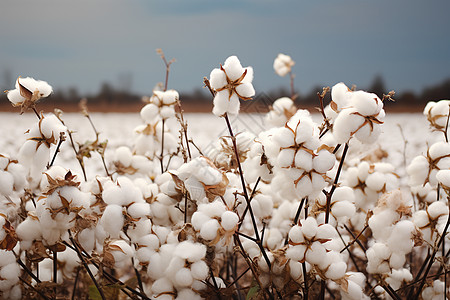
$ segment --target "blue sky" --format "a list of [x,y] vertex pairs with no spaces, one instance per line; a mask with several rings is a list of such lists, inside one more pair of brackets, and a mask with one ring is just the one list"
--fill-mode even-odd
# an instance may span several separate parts
[[164,1],[142,0],[57,0],[3,0],[0,4],[2,15],[0,19],[0,88],[12,88],[14,81],[7,86],[4,70],[10,70],[11,77],[30,76],[47,81],[56,88],[78,87],[81,92],[96,93],[103,81],[119,87],[119,78],[128,76],[132,78],[132,90],[142,95],[149,94],[156,83],[164,80],[164,65],[154,50],[161,47],[169,58],[175,58],[168,86],[185,92],[202,87],[202,78],[231,55],[237,55],[244,66],[253,66],[255,73],[254,86],[259,93],[288,84],[288,79],[279,77],[272,71],[273,60],[279,52],[291,55],[296,62],[294,69],[296,87],[303,93],[309,92],[315,85],[331,86],[340,81],[363,88],[368,86],[378,73],[384,77],[388,89],[417,91],[450,77],[450,17],[450,0],[420,0],[319,0],[315,1],[293,0],[234,0],[230,1],[208,0],[168,0]]

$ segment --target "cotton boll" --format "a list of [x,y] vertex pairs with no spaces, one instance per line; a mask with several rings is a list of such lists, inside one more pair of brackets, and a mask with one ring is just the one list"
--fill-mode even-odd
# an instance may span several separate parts
[[337,111],[339,111],[343,108],[347,106],[350,98],[352,94],[352,92],[344,83],[340,82],[332,87],[331,92],[331,98],[333,102],[337,104]]
[[120,237],[119,236],[120,231],[121,231],[124,224],[124,219],[122,209],[122,207],[118,205],[112,204],[106,207],[105,211],[104,211],[100,221],[105,231],[109,233],[111,237],[116,238]]
[[213,219],[211,219],[202,225],[200,232],[200,235],[203,239],[208,240],[213,240],[216,238],[218,229],[219,229],[219,224],[217,220]]
[[356,209],[354,203],[347,201],[340,201],[334,203],[331,209],[332,210],[332,214],[337,218],[341,218],[346,217],[350,218],[355,215]]
[[123,146],[118,148],[117,148],[114,154],[114,161],[118,161],[119,162],[123,165],[126,166],[130,166],[132,159],[132,155],[131,150],[127,147]]
[[211,218],[207,215],[204,213],[200,211],[196,211],[192,216],[191,221],[192,226],[193,224],[194,229],[198,231],[199,230],[202,228],[203,224],[210,220]]
[[191,273],[193,278],[197,280],[203,280],[207,278],[209,273],[209,269],[206,263],[202,260],[201,260],[194,263],[190,266]]
[[293,226],[289,232],[289,238],[294,244],[298,244],[304,242],[304,237],[302,231],[302,227],[301,227],[297,225]]
[[21,96],[20,91],[19,89],[13,89],[15,90],[11,90],[7,91],[7,97],[10,102],[15,106],[20,105],[25,99],[25,98]]
[[142,203],[134,203],[127,208],[127,211],[129,215],[133,218],[140,218],[151,215],[150,214],[150,206],[148,203],[144,202]]
[[158,106],[152,103],[146,105],[141,109],[140,114],[140,115],[143,121],[148,124],[155,122],[157,119],[158,121],[158,115],[159,111]]
[[174,105],[179,98],[179,95],[177,91],[172,89],[170,90],[168,90],[163,93],[162,100],[163,104],[167,106],[170,105]]
[[354,91],[350,100],[351,104],[355,107],[358,112],[363,115],[366,116],[376,115],[382,107],[382,103],[378,96],[372,93],[368,93],[363,91]]
[[[166,277],[161,277],[154,282],[152,286],[152,290],[154,294],[155,295],[159,295],[166,292],[171,292],[174,290],[171,280]],[[170,299],[173,299],[172,295],[171,297],[170,295]]]
[[327,249],[318,242],[314,242],[310,247],[310,248],[306,253],[305,257],[307,261],[311,264],[316,265],[323,264],[326,257]]
[[314,157],[313,162],[313,168],[319,173],[325,173],[328,171],[334,166],[336,159],[334,155],[328,151],[324,150],[322,150],[318,152],[317,156]]
[[409,184],[413,186],[419,185],[423,185],[426,178],[427,178],[428,174],[429,167],[428,162],[424,156],[416,156],[411,162],[407,168],[407,172],[409,176]]
[[379,172],[375,172],[373,173],[368,175],[365,182],[368,187],[375,191],[381,191],[385,185],[386,183],[384,174],[383,174]]
[[432,220],[436,219],[442,216],[448,215],[448,210],[447,206],[444,202],[440,201],[437,201],[428,206],[427,211],[427,212],[429,216]]
[[389,263],[391,267],[395,269],[399,269],[403,267],[406,261],[406,259],[405,254],[397,252],[393,252],[390,257],[389,259]]
[[221,226],[227,231],[232,231],[237,225],[239,221],[239,218],[237,214],[231,211],[225,211],[221,216]]
[[189,261],[190,262],[195,262],[200,260],[204,258],[206,254],[206,246],[202,244],[197,243],[193,243],[189,241],[184,241],[177,245],[174,254],[180,257]]
[[387,244],[392,251],[396,251],[404,253],[408,253],[413,249],[414,243],[411,236],[415,233],[415,228],[414,223],[408,220],[402,220],[395,224],[391,234],[388,240],[387,239]]
[[281,127],[283,128],[278,128],[273,131],[273,140],[280,148],[284,148],[288,147],[292,145],[294,140],[294,133],[289,129],[285,127]]
[[325,276],[329,279],[333,280],[337,280],[344,277],[347,268],[347,264],[345,262],[341,261],[339,262],[334,262],[330,264],[325,274]]

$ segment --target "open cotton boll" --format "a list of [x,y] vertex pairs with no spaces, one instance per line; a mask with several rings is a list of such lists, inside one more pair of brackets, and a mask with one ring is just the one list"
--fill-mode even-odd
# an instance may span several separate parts
[[177,91],[172,89],[171,89],[169,90],[168,90],[163,93],[162,100],[163,104],[168,105],[174,105],[179,98],[179,95]]
[[356,91],[352,93],[350,100],[351,105],[353,105],[359,113],[365,116],[369,116],[378,114],[382,107],[382,102],[376,94],[364,92],[365,91]]
[[15,90],[11,90],[7,91],[7,97],[10,102],[15,106],[17,106],[21,104],[25,99],[25,98],[21,96],[20,91],[19,89],[13,89]]
[[413,235],[415,231],[414,223],[408,220],[402,220],[395,224],[389,237],[387,241],[387,244],[392,251],[398,251],[404,253],[409,253],[412,249],[414,245],[413,239]]
[[[172,283],[169,278],[165,277],[161,277],[154,282],[152,286],[152,290],[154,294],[155,295],[159,295],[168,292],[172,292],[174,289]],[[171,297],[170,295],[170,299],[173,299],[172,295]]]
[[124,223],[124,218],[121,206],[113,204],[111,204],[106,207],[105,211],[104,211],[100,221],[102,225],[105,230],[110,236],[114,238],[118,238],[119,234],[123,227]]
[[331,169],[334,165],[336,160],[335,155],[326,150],[322,150],[317,153],[317,154],[318,155],[313,158],[313,168],[319,173],[325,173]]
[[117,240],[110,243],[109,246],[111,250],[111,253],[113,256],[116,264],[119,264],[124,261],[131,258],[134,254],[134,250],[133,249],[128,243],[123,240]]
[[41,133],[45,138],[49,139],[53,137],[57,140],[59,140],[60,133],[67,131],[67,127],[62,124],[60,120],[55,116],[57,115],[46,115],[41,119],[40,124],[40,129]]
[[416,156],[411,162],[407,168],[406,170],[409,176],[409,181],[408,181],[411,186],[422,185],[423,185],[428,175],[429,165],[427,159],[423,156]]
[[150,215],[150,206],[149,204],[145,202],[140,202],[142,203],[134,203],[130,205],[127,209],[128,214],[133,218],[140,218],[145,217]]
[[329,279],[333,280],[337,280],[344,277],[347,268],[347,264],[346,263],[342,261],[337,261],[339,262],[332,262],[329,266],[325,274],[325,276]]
[[175,249],[174,254],[180,257],[181,258],[185,259],[192,263],[200,260],[204,258],[206,254],[206,246],[202,244],[198,243],[194,243],[190,241],[184,241],[177,245]]
[[353,114],[354,111],[350,109],[346,109],[341,111],[337,117],[334,122],[333,129],[333,134],[336,140],[339,144],[343,144],[347,142],[350,138],[352,133],[356,131],[360,125],[364,124],[364,118]]
[[231,211],[225,211],[221,216],[221,225],[226,231],[230,231],[234,229],[237,225],[239,221],[239,218],[237,214]]
[[203,239],[208,240],[213,240],[216,238],[219,227],[220,226],[217,220],[215,219],[210,219],[209,221],[205,222],[202,226],[200,230],[200,235]]
[[158,116],[159,110],[158,106],[152,103],[146,105],[141,109],[140,114],[140,115],[143,121],[148,124],[152,123],[158,120]]
[[127,147],[125,146],[121,146],[115,150],[114,157],[114,161],[117,161],[121,163],[124,167],[130,166],[132,159],[132,154],[131,150]]
[[283,77],[287,75],[291,70],[291,69],[295,64],[295,63],[290,56],[280,53],[275,59],[273,65],[273,67],[275,71],[278,75]]
[[193,278],[197,280],[203,280],[207,278],[209,273],[209,268],[205,261],[201,260],[200,260],[191,264],[190,268],[191,272]]
[[332,87],[331,92],[331,98],[333,102],[337,105],[337,110],[338,112],[342,110],[342,108],[347,107],[350,98],[353,92],[343,83],[341,82]]

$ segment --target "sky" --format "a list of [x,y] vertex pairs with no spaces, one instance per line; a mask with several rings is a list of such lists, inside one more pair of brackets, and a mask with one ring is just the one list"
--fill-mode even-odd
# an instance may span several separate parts
[[341,81],[350,86],[354,84],[361,88],[369,87],[376,75],[383,76],[387,89],[399,92],[410,90],[417,92],[428,86],[439,83],[450,77],[450,0],[317,0],[313,1],[299,0],[166,0],[162,1],[148,0],[1,0],[0,5],[0,89],[13,89],[16,76],[28,76],[47,81],[56,89],[78,88],[81,93],[97,93],[102,83],[107,82],[119,89],[128,89],[141,95],[149,95],[156,83],[164,81],[165,67],[155,50],[161,47],[168,59],[177,59],[171,68],[169,87],[182,92],[189,92],[202,87],[202,79],[232,55],[237,55],[243,66],[253,66],[255,74],[253,83],[257,92],[266,92],[283,86],[288,88],[290,79],[276,75],[273,69],[273,60],[280,53],[289,54],[294,60],[295,86],[302,93],[309,93],[315,86],[331,86]]

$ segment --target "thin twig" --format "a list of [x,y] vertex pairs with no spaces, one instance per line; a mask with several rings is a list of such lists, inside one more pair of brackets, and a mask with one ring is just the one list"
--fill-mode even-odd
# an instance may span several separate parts
[[335,178],[333,185],[331,189],[327,194],[326,208],[325,223],[328,223],[329,219],[330,212],[331,206],[331,199],[334,192],[337,187],[339,179],[342,170],[343,164],[349,147],[347,142],[344,148]]
[[165,119],[162,119],[162,130],[161,145],[160,162],[161,174],[165,173],[164,172],[163,162],[164,154],[164,137],[165,123]]

